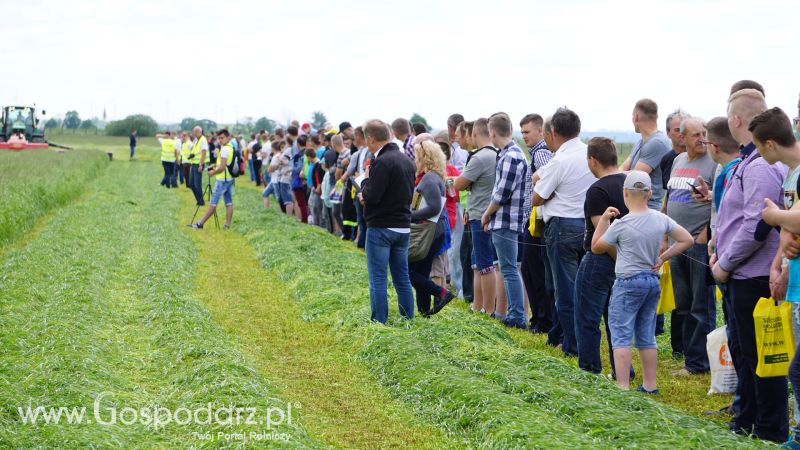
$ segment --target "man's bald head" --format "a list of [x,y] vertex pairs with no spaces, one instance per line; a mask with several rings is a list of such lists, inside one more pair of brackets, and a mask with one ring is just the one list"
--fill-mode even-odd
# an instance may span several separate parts
[[741,145],[746,145],[752,142],[752,135],[748,128],[751,120],[757,115],[767,110],[767,106],[764,96],[759,90],[747,88],[735,92],[729,97],[727,114],[729,127],[732,135]]
[[203,134],[202,127],[198,126],[195,126],[192,131],[193,135],[195,138],[199,138]]

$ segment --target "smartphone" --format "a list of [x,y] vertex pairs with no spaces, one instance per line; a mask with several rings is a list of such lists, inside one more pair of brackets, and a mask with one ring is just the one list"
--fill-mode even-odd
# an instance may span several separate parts
[[694,184],[688,183],[690,188],[693,190],[695,194],[702,196],[703,195]]

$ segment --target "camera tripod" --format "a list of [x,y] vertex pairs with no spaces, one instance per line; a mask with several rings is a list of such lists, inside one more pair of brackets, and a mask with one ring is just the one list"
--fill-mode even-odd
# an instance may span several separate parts
[[[206,199],[206,201],[210,203],[211,193],[211,178],[212,177],[208,176],[206,185],[203,192],[201,198]],[[190,225],[196,223],[195,220],[200,208],[202,205],[198,204],[196,209],[193,215],[191,220]],[[216,208],[214,214],[214,221],[217,229],[219,229],[219,225],[217,213]],[[201,171],[201,177],[203,174]]]

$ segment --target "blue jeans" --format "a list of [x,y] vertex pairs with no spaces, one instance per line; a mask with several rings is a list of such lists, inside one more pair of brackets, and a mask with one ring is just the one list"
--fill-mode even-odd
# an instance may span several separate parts
[[497,253],[500,269],[504,278],[504,286],[508,304],[508,308],[507,321],[514,324],[519,325],[526,326],[527,319],[525,315],[523,285],[517,267],[518,240],[519,236],[519,232],[508,229],[496,229],[492,231],[492,241]]
[[621,348],[629,348],[632,338],[635,338],[635,348],[640,349],[657,349],[655,334],[656,322],[656,314],[660,293],[660,285],[658,275],[652,272],[646,271],[624,278],[617,278],[613,286],[612,297],[609,304],[609,324],[611,331],[612,348],[616,349]]
[[[161,185],[168,188],[173,187],[173,177],[176,169],[176,163],[173,161],[161,161],[164,172],[164,177],[162,178]],[[175,182],[174,187],[178,187]]]
[[566,356],[573,356],[578,354],[577,341],[575,335],[574,306],[575,280],[579,264],[584,253],[583,244],[585,223],[584,219],[553,217],[546,223],[545,234],[545,240],[553,281],[556,309],[559,323],[563,333],[562,348]]
[[587,253],[583,258],[579,266],[575,291],[575,331],[577,339],[578,355],[578,362],[581,369],[594,373],[601,373],[602,367],[600,352],[601,333],[599,327],[601,318],[607,310],[612,287],[615,279],[615,262],[608,254],[598,255]]
[[189,171],[189,186],[195,198],[197,204],[201,205],[204,204],[203,193],[203,189],[202,182],[203,174],[201,170],[198,174],[198,169],[200,168],[200,164],[191,164]]
[[409,233],[398,233],[385,228],[368,228],[366,236],[366,255],[370,290],[371,320],[385,324],[388,319],[387,270],[387,264],[391,273],[393,282],[398,299],[398,305],[401,316],[411,319],[414,315],[414,300],[408,270],[408,253]]
[[671,315],[671,338],[673,351],[685,354],[685,366],[688,371],[695,373],[708,372],[710,369],[706,347],[707,335],[716,328],[716,311],[714,287],[707,284],[707,275],[709,258],[707,252],[707,246],[702,244],[695,244],[684,253],[671,258],[670,265],[676,308]]
[[248,163],[248,170],[251,181],[256,181],[256,174],[254,168],[253,160],[249,158]]
[[130,158],[133,158],[135,154],[135,145],[130,145]]

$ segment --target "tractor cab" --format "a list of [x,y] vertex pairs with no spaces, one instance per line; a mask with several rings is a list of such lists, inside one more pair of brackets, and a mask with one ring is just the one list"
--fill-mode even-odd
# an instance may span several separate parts
[[8,141],[11,136],[16,132],[21,131],[27,141],[31,143],[45,143],[43,126],[40,127],[40,122],[35,113],[35,108],[24,106],[8,106],[3,108],[0,120],[0,142]]
[[46,141],[44,135],[44,125],[40,126],[40,121],[36,114],[35,108],[26,106],[7,106],[2,109],[2,115],[0,115],[0,149],[20,150],[34,148],[47,148]]

